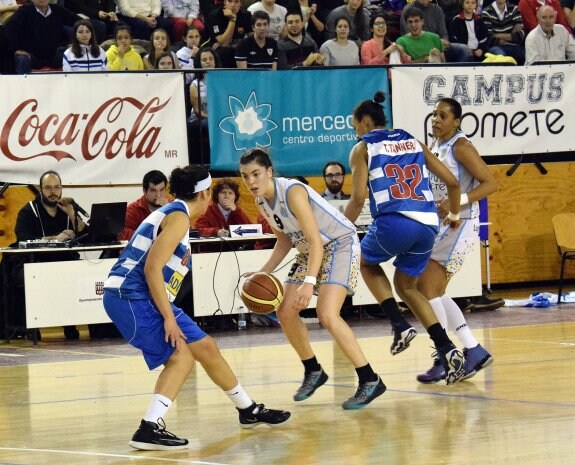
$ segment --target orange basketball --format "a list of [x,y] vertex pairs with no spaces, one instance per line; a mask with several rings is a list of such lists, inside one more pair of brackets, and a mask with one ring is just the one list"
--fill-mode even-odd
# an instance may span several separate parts
[[241,298],[247,308],[252,312],[260,314],[266,314],[277,310],[283,298],[283,288],[282,284],[273,274],[262,272],[257,272],[247,278],[244,283],[241,290]]

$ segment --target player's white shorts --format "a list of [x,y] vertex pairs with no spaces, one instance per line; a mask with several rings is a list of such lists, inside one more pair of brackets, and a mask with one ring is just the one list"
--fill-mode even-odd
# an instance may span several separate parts
[[[351,234],[341,238],[337,239],[325,245],[322,262],[317,278],[317,283],[313,291],[317,295],[320,285],[325,284],[338,284],[347,288],[348,295],[353,295],[357,287],[359,273],[360,255],[360,244],[357,234]],[[307,273],[308,254],[303,254],[298,254],[286,280],[287,283],[302,284]]]
[[440,230],[436,238],[431,257],[431,259],[446,267],[448,278],[452,276],[460,270],[466,256],[471,250],[474,243],[477,239],[479,231],[479,218],[464,219],[458,229],[452,229],[447,225],[441,225]]

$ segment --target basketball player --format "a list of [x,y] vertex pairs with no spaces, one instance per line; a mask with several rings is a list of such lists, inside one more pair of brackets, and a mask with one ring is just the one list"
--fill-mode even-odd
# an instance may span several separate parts
[[[465,358],[463,379],[469,379],[494,360],[491,354],[481,346],[470,330],[460,308],[446,293],[448,282],[461,267],[466,256],[477,239],[479,228],[479,206],[478,201],[497,190],[497,183],[493,175],[474,147],[461,130],[462,107],[455,99],[443,98],[436,103],[432,118],[432,130],[435,137],[430,148],[451,172],[458,177],[463,193],[461,197],[461,227],[456,231],[442,225],[435,242],[430,260],[419,282],[419,289],[428,299],[439,321],[443,327],[454,332],[462,344]],[[441,180],[432,175],[431,183],[434,199],[438,205],[440,218],[444,218],[447,214],[448,202],[446,198],[445,187]],[[445,378],[445,372],[441,363],[435,359],[432,367],[427,372],[417,376],[417,380],[423,383],[435,383]]]
[[370,208],[374,220],[361,244],[361,273],[368,287],[390,319],[394,335],[394,341],[391,348],[392,355],[405,349],[416,334],[414,329],[402,317],[393,296],[390,283],[380,264],[394,257],[394,286],[397,293],[413,312],[428,332],[444,366],[447,384],[452,384],[463,376],[463,354],[455,348],[437,319],[427,299],[417,288],[418,278],[427,266],[439,225],[439,219],[429,184],[429,171],[437,176],[444,184],[449,195],[445,206],[449,211],[444,220],[445,225],[453,231],[459,226],[460,188],[456,178],[428,149],[407,132],[400,129],[386,130],[386,119],[381,104],[386,97],[383,93],[377,92],[373,100],[362,101],[353,111],[352,124],[360,140],[353,148],[349,158],[352,171],[352,195],[344,213],[351,221],[355,221],[363,206],[366,195],[369,190]]
[[173,170],[170,180],[171,193],[176,197],[174,201],[151,213],[138,228],[109,274],[104,286],[104,304],[107,314],[130,343],[141,350],[150,370],[165,365],[156,382],[154,394],[148,410],[129,444],[138,450],[173,450],[187,448],[188,440],[179,438],[166,430],[164,418],[192,369],[194,359],[199,361],[208,375],[228,396],[239,412],[239,420],[241,428],[251,428],[259,424],[279,425],[290,418],[290,412],[265,408],[263,404],[256,404],[243,389],[212,338],[204,333],[191,318],[172,303],[190,266],[189,229],[197,217],[205,213],[210,200],[211,176],[207,170],[197,165]]
[[359,379],[359,384],[355,394],[341,404],[344,409],[360,409],[385,392],[386,387],[367,361],[351,329],[339,314],[346,295],[352,295],[356,287],[359,269],[359,241],[354,225],[310,187],[297,180],[273,177],[272,163],[268,154],[261,149],[255,148],[243,154],[240,160],[240,171],[244,183],[256,199],[256,204],[260,212],[270,225],[277,238],[272,254],[260,271],[271,273],[281,262],[294,245],[299,253],[285,283],[284,298],[277,312],[282,329],[304,365],[304,380],[294,396],[294,401],[302,401],[308,398],[329,379],[312,350],[306,326],[298,314],[307,307],[314,292],[318,295],[316,312],[321,324],[327,329],[355,368]]

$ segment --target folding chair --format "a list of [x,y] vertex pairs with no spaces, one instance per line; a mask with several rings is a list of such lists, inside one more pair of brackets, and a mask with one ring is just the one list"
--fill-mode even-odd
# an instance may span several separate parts
[[559,279],[558,296],[558,303],[561,303],[561,298],[566,260],[575,260],[575,213],[561,213],[552,217],[552,221],[557,247],[559,253],[561,257],[561,270]]

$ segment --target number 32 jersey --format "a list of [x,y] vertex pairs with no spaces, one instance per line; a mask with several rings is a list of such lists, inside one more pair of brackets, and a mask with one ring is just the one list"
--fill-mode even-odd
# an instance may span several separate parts
[[426,166],[423,149],[419,141],[406,131],[400,129],[392,130],[375,129],[360,137],[366,143],[368,156],[370,210],[373,218],[385,213],[399,213],[421,223],[438,228],[439,220],[430,185],[429,172]]

